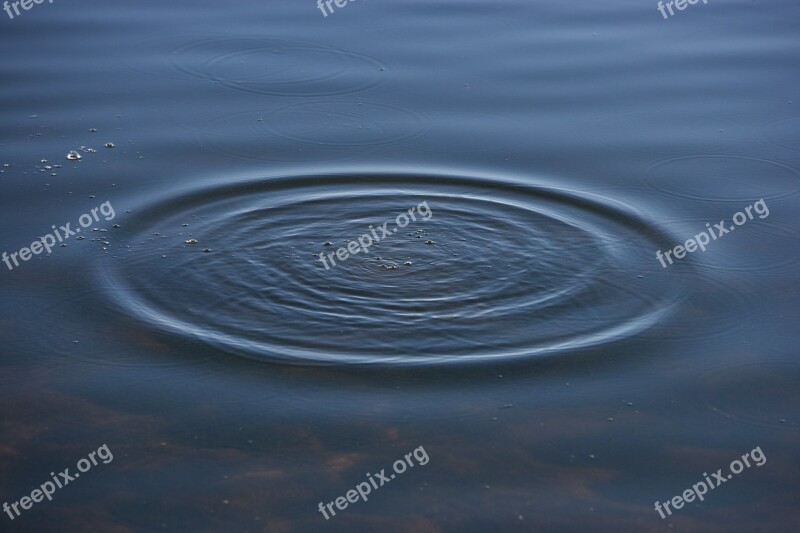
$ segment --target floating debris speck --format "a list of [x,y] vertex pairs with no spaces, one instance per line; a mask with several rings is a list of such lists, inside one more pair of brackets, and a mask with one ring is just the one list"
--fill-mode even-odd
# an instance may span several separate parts
[[113,143],[109,142],[108,141],[105,145],[106,148],[113,148],[116,146]]
[[190,239],[185,241],[186,244],[190,244],[191,245],[196,244],[199,242],[195,239]]

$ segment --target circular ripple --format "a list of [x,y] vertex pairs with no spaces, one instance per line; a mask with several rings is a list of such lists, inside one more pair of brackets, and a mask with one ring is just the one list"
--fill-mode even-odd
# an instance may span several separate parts
[[128,65],[136,71],[169,77],[199,79],[234,90],[265,95],[288,96],[309,96],[338,95],[364,90],[378,85],[386,80],[385,67],[380,61],[364,55],[336,48],[311,43],[256,37],[200,39],[185,37],[172,37],[138,43],[137,64]]
[[583,134],[592,142],[605,147],[632,153],[671,155],[685,153],[687,144],[708,151],[722,150],[731,137],[736,138],[744,134],[747,130],[746,126],[728,119],[706,114],[699,109],[689,108],[678,114],[673,110],[644,111],[626,112],[599,118],[590,122],[585,125]]
[[253,161],[295,161],[301,152],[324,156],[326,161],[340,161],[364,155],[363,151],[351,149],[388,145],[416,137],[424,132],[426,119],[415,111],[394,105],[357,99],[336,98],[320,100],[261,110],[215,110],[209,113],[194,113],[185,126],[190,140],[205,151],[217,153],[227,157]]
[[[230,159],[247,161],[272,162],[279,161],[290,162],[309,158],[309,147],[288,139],[279,137],[267,126],[265,118],[269,112],[257,110],[239,111],[215,111],[207,113],[194,113],[183,126],[186,130],[184,138],[205,153],[214,153]],[[313,156],[322,158],[328,162],[337,162],[364,156],[362,151],[343,150],[333,145],[315,145],[313,149]]]
[[706,403],[713,412],[731,420],[748,425],[777,429],[799,431],[800,422],[797,418],[797,406],[800,401],[797,384],[800,373],[800,365],[795,361],[766,361],[764,362],[741,363],[718,369],[705,376],[701,390],[708,399]]
[[800,117],[786,117],[766,123],[759,128],[760,136],[771,146],[795,152],[800,151]]
[[[508,181],[436,175],[346,173],[334,176],[307,176],[251,181],[192,192],[138,210],[119,232],[131,252],[102,270],[111,297],[127,312],[155,327],[193,338],[233,353],[260,359],[299,363],[441,364],[543,356],[607,343],[633,336],[663,319],[679,298],[681,290],[675,273],[663,271],[653,257],[657,242],[669,238],[621,206],[590,195]],[[363,234],[371,234],[370,225],[382,241],[344,261],[329,257],[327,270],[318,254],[332,254]],[[417,221],[395,231],[395,217],[416,206]],[[655,282],[635,283],[648,273]],[[387,221],[388,236],[379,229]]]
[[800,185],[800,173],[793,167],[776,161],[744,156],[722,155],[692,155],[665,159],[655,163],[647,169],[647,179],[654,188],[667,195],[679,198],[712,202],[742,202],[742,208],[762,198],[767,199],[782,198],[796,194]]
[[265,117],[265,122],[274,135],[297,142],[331,146],[360,147],[391,143],[411,138],[421,133],[424,119],[418,114],[402,107],[382,103],[359,100],[323,100],[319,101],[295,103],[274,109]]
[[[430,130],[413,149],[423,154],[442,155],[471,156],[476,154],[509,153],[525,147],[529,142],[531,132],[530,125],[512,118],[470,110],[466,112],[432,116]],[[502,139],[502,149],[492,145],[487,139]]]
[[[788,223],[773,216],[761,219],[757,212],[750,210],[754,217],[741,226],[735,226],[732,222],[732,216],[738,212],[745,212],[746,203],[734,210],[728,203],[709,211],[706,217],[689,216],[685,217],[674,217],[662,219],[661,223],[682,235],[683,241],[676,242],[671,246],[680,245],[704,232],[710,241],[706,247],[705,251],[698,249],[684,257],[681,261],[691,261],[698,273],[712,274],[724,271],[751,275],[770,275],[783,272],[796,272],[800,263],[800,249],[796,230]],[[723,237],[712,241],[707,235],[710,226],[715,227],[720,221],[724,221],[723,227],[729,230]],[[715,235],[719,233],[719,229],[714,229]]]

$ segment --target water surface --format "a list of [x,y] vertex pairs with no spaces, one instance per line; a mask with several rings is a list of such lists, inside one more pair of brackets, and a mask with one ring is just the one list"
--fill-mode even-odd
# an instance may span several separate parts
[[[115,456],[12,521],[1,513],[2,531],[486,531],[678,530],[695,531],[790,531],[798,529],[798,409],[797,310],[799,154],[798,72],[800,7],[794,2],[709,1],[662,19],[655,1],[487,2],[356,0],[324,17],[312,1],[107,3],[92,0],[35,5],[12,20],[1,11],[0,98],[0,247],[9,254],[108,200],[116,211],[54,249],[2,274],[0,398],[3,402],[0,499],[12,503],[105,443]],[[327,521],[317,509],[421,445],[431,458]],[[653,508],[758,446],[768,458],[664,520]],[[769,210],[664,269],[656,255],[741,212],[761,199]],[[319,259],[387,222],[390,236],[328,269]],[[392,233],[398,215],[425,203],[431,212]]]

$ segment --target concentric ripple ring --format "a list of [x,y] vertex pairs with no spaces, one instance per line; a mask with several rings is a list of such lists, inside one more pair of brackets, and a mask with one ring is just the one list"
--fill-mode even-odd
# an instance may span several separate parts
[[[584,192],[577,192],[520,179],[428,173],[358,172],[251,179],[187,192],[136,208],[118,231],[126,254],[103,263],[100,273],[115,305],[148,327],[198,341],[236,355],[291,364],[433,365],[544,357],[627,339],[654,326],[668,315],[680,299],[679,267],[664,271],[653,256],[658,244],[672,240],[624,204]],[[363,235],[381,237],[342,260],[336,253]],[[406,226],[399,215],[414,210]],[[387,222],[388,234],[372,233]]]

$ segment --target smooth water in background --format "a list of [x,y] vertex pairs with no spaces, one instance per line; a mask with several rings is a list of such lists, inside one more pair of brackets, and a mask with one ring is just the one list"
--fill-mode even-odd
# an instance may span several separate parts
[[[698,2],[665,21],[652,0],[554,1],[354,0],[324,17],[312,0],[216,2],[55,2],[35,5],[12,20],[0,10],[0,251],[11,253],[107,201],[116,215],[10,271],[0,262],[0,502],[13,502],[105,443],[115,456],[13,520],[0,513],[1,531],[650,531],[793,531],[800,527],[798,288],[800,201],[800,5],[791,0]],[[421,445],[431,462],[413,468],[327,521],[318,509]],[[758,446],[766,460],[662,520],[654,508]],[[664,269],[655,257],[760,200],[770,210]],[[385,223],[391,233],[375,246],[327,269],[319,259]],[[395,216],[424,204],[429,212],[394,233]]]

